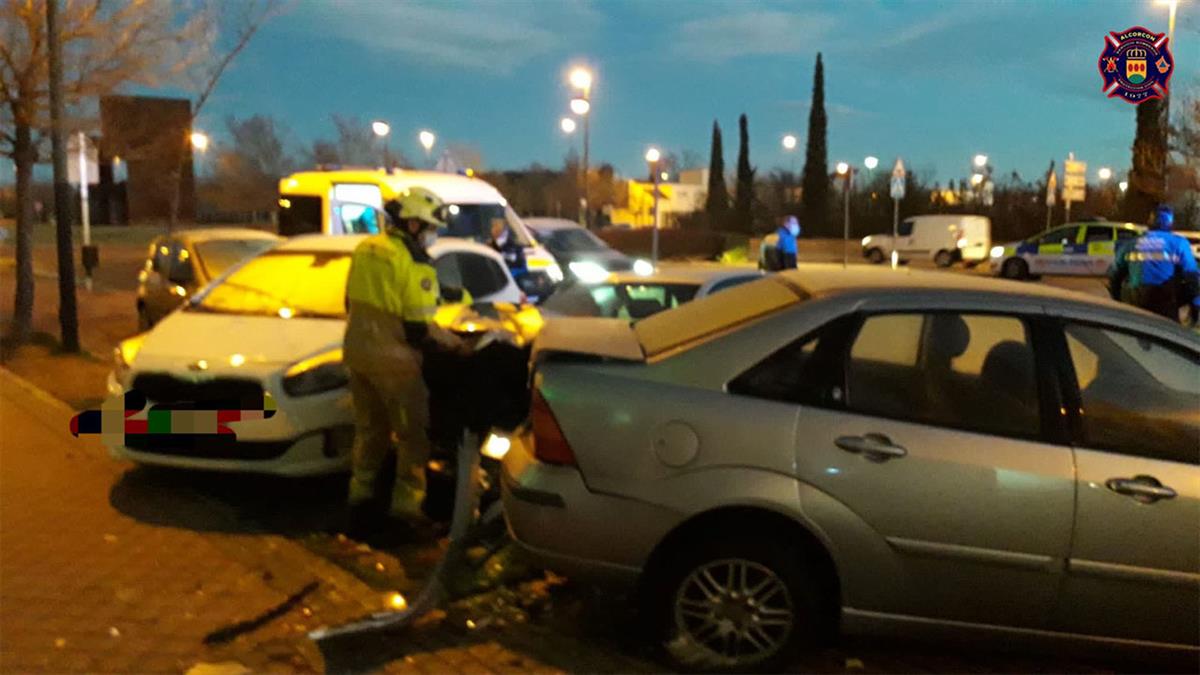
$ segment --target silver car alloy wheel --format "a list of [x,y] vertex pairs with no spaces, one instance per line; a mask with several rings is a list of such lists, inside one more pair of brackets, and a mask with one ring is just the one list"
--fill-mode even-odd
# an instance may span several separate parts
[[748,666],[771,658],[787,643],[794,628],[795,618],[792,600],[785,582],[768,567],[750,560],[735,558],[710,561],[694,569],[677,588],[673,604],[676,638],[668,647],[681,662],[725,667]]

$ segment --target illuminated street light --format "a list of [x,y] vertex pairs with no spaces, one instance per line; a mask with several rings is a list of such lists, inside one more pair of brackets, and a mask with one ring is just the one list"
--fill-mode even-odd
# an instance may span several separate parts
[[669,180],[669,173],[665,171],[664,171],[660,173],[660,177],[663,182],[664,180],[664,182]]
[[1118,183],[1119,190],[1123,193],[1127,190],[1128,186],[1128,182],[1123,180]]
[[563,117],[560,122],[560,127],[564,133],[569,134],[573,133],[577,127],[575,120],[569,117]]
[[973,159],[974,166],[978,168],[983,168],[987,165],[988,161],[988,156],[983,154],[976,154]]
[[426,130],[419,131],[418,138],[420,143],[427,153],[431,151],[436,141],[436,137],[433,132]]
[[590,92],[593,82],[593,74],[587,67],[579,66],[572,69],[569,74],[568,81],[578,92],[570,101],[570,109],[576,115],[582,117],[582,140],[583,150],[580,179],[581,185],[581,196],[580,223],[586,227],[590,225],[589,195],[589,183],[588,176],[589,168],[590,134]]
[[661,158],[661,154],[659,150],[655,147],[650,147],[646,152],[645,157],[646,161],[652,164],[657,163]]
[[782,139],[782,145],[785,150],[790,151],[794,150],[797,145],[797,137],[792,134],[785,134]]
[[585,92],[585,96],[589,92],[592,82],[592,74],[588,69],[581,67],[577,67],[572,70],[569,76],[569,81],[572,86]]
[[1098,177],[1100,181],[1107,181],[1111,179],[1113,174],[1111,168],[1107,167],[1101,167],[1098,171]]
[[873,171],[878,165],[879,161],[877,157],[873,156],[867,156],[864,160],[864,165],[868,170]]
[[836,174],[843,176],[847,174],[850,168],[848,163],[843,161],[836,164]]
[[190,140],[193,148],[202,153],[206,151],[209,145],[209,137],[202,132],[195,131],[190,134]]
[[375,135],[382,140],[382,166],[385,171],[390,170],[390,161],[388,149],[388,137],[390,133],[390,125],[386,122],[377,120],[372,123],[372,130]]
[[580,116],[586,116],[590,110],[590,102],[587,98],[577,97],[570,100],[570,108],[573,113]]
[[984,179],[983,174],[978,173],[974,173],[971,178],[971,184],[974,186],[978,186],[982,184]]

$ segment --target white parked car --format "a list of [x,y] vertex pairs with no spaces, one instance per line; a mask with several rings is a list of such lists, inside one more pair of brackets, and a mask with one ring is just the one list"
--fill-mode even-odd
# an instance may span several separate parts
[[[353,433],[352,403],[340,357],[345,324],[345,288],[353,250],[365,235],[295,237],[231,269],[147,332],[123,341],[114,352],[115,368],[108,378],[108,392],[116,396],[131,388],[143,392],[152,404],[211,399],[215,396],[246,399],[269,392],[278,409],[269,419],[231,423],[237,443],[210,450],[187,442],[172,444],[170,435],[127,434],[125,446],[112,449],[115,456],[141,463],[190,468],[308,476],[347,468]],[[522,295],[497,251],[474,242],[444,237],[430,249],[443,287],[464,287],[476,302],[520,302]]]
[[605,273],[601,270],[596,277],[576,278],[561,285],[552,296],[539,307],[545,317],[564,316],[585,316],[630,319],[640,319],[700,298],[762,278],[763,272],[748,266],[723,265],[714,263],[686,263],[662,264],[656,271],[648,262],[639,260],[634,271]]
[[[898,224],[895,248],[900,261],[921,259],[930,260],[940,267],[948,267],[958,260],[972,265],[987,260],[991,246],[991,221],[985,216],[955,214],[951,215],[923,215],[907,218]],[[893,238],[890,234],[873,234],[861,240],[863,256],[871,262],[878,264],[888,260],[892,250]]]

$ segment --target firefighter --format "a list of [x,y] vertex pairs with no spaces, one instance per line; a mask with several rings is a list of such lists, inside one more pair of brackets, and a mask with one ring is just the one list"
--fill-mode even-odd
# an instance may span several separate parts
[[348,371],[355,416],[355,435],[352,450],[352,474],[348,496],[350,533],[361,536],[375,530],[381,523],[377,491],[389,451],[396,450],[396,471],[387,512],[393,531],[413,530],[426,523],[420,507],[425,495],[425,468],[430,454],[428,394],[422,375],[422,354],[431,350],[464,354],[470,351],[461,339],[432,323],[438,303],[439,291],[435,270],[427,251],[442,223],[442,203],[436,195],[422,188],[414,188],[384,205],[390,221],[381,232],[364,240],[354,251],[346,290],[349,314],[344,341],[344,363]]
[[1180,306],[1191,305],[1196,295],[1200,275],[1195,258],[1187,240],[1171,232],[1175,220],[1170,206],[1160,205],[1156,210],[1151,230],[1119,249],[1109,271],[1109,289],[1111,297],[1179,322]]

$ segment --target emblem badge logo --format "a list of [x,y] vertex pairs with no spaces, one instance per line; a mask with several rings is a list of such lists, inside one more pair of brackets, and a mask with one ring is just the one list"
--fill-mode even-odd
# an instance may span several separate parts
[[1174,69],[1174,63],[1165,34],[1152,32],[1142,27],[1133,27],[1121,32],[1112,32],[1105,36],[1105,46],[1098,60],[1098,67],[1104,83],[1102,90],[1110,97],[1120,97],[1131,103],[1139,104],[1147,100],[1165,97],[1168,91],[1168,83]]

